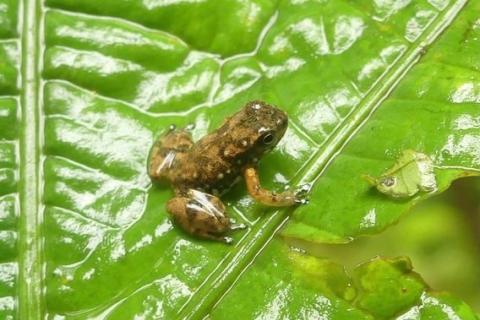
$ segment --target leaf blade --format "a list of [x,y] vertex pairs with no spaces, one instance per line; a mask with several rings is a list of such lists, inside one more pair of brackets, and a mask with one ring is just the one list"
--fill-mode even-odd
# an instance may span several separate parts
[[[341,152],[319,181],[312,196],[321,198],[321,194],[328,194],[326,190],[335,190],[331,181],[348,181],[343,184],[344,192],[340,197],[330,193],[331,197],[338,198],[321,207],[301,208],[294,213],[293,222],[284,230],[285,235],[294,237],[302,232],[302,224],[347,238],[376,232],[397,221],[401,213],[408,211],[415,203],[432,195],[428,194],[413,197],[405,201],[393,201],[387,197],[371,190],[367,184],[360,182],[358,172],[373,172],[377,174],[391,166],[396,157],[405,150],[412,149],[427,153],[434,158],[435,174],[440,186],[434,195],[444,191],[454,179],[471,175],[478,175],[478,166],[471,145],[465,145],[462,151],[462,141],[475,138],[475,127],[473,123],[476,112],[476,105],[470,101],[456,101],[455,93],[472,80],[478,78],[478,72],[468,71],[467,77],[457,70],[445,69],[441,61],[436,65],[432,64],[442,52],[445,45],[456,46],[460,51],[464,42],[456,42],[456,34],[461,32],[476,20],[473,13],[476,9],[471,5],[462,16],[444,36],[439,46],[435,46],[411,72],[358,133]],[[328,225],[335,215],[345,227],[335,230],[332,224]],[[441,86],[443,90],[439,91],[431,85],[432,81],[429,74],[442,74],[433,85]],[[459,129],[459,123],[467,122],[465,129]],[[432,95],[436,95],[435,101],[430,100]],[[309,209],[316,215],[306,213]],[[295,227],[297,216],[299,224]],[[409,100],[413,96],[418,100]],[[386,137],[378,140],[374,137]],[[363,205],[354,206],[355,202]],[[455,145],[460,149],[453,150]],[[323,241],[319,238],[312,241]],[[343,216],[338,212],[345,212]],[[366,145],[372,146],[366,149]]]
[[[248,99],[260,97],[285,106],[291,116],[291,126],[282,144],[263,162],[277,165],[263,167],[270,186],[281,187],[303,174],[316,175],[323,160],[327,163],[336,149],[396,81],[415,61],[429,37],[448,25],[464,2],[416,2],[410,6],[372,8],[368,2],[314,3],[235,1],[227,5],[212,1],[190,6],[175,4],[160,8],[129,0],[121,4],[106,2],[100,5],[93,1],[49,0],[46,15],[46,55],[39,57],[39,9],[45,9],[39,1],[28,0],[24,4],[22,120],[20,175],[21,208],[21,279],[26,281],[32,272],[34,285],[29,287],[23,280],[20,290],[21,315],[34,318],[42,317],[42,291],[46,288],[45,305],[47,317],[64,316],[75,318],[94,316],[109,318],[131,317],[137,314],[151,315],[156,301],[165,302],[162,316],[171,317],[183,305],[185,315],[201,318],[249,264],[285,220],[287,212],[275,213],[270,217],[259,218],[257,209],[237,190],[228,200],[233,216],[253,226],[249,233],[236,235],[239,246],[232,250],[217,244],[203,243],[187,237],[168,223],[163,205],[170,195],[168,190],[151,188],[145,169],[146,151],[159,131],[173,122],[183,125],[195,119],[200,125],[194,135],[199,136],[211,129]],[[17,93],[12,68],[0,69],[7,81],[0,89],[11,94]],[[45,231],[46,281],[43,289],[41,264],[34,262],[42,255],[40,228]],[[38,96],[40,83],[37,68],[39,58],[44,58],[44,96]],[[118,16],[171,32],[174,36],[109,16]],[[259,15],[246,19],[244,8],[260,8]],[[96,29],[79,36],[83,23],[94,25]],[[140,35],[141,44],[125,43],[131,35]],[[337,129],[342,122],[351,127],[339,136]],[[198,23],[204,28],[199,34],[195,15],[206,18]],[[329,154],[322,160],[318,149],[324,146]],[[338,234],[323,232],[336,241],[344,240]],[[38,121],[44,121],[45,132],[36,131]],[[40,202],[39,186],[44,184],[44,202]],[[318,33],[318,39],[307,38],[311,29]],[[154,59],[155,54],[168,60],[157,64]],[[323,89],[321,80],[336,79]],[[44,166],[44,180],[39,179],[40,165]],[[226,41],[244,35],[244,42]],[[45,136],[45,150],[40,150],[40,139]],[[215,16],[224,28],[215,28]],[[284,48],[278,40],[287,39],[288,45]],[[189,40],[189,48],[177,36]],[[383,41],[364,41],[383,36]],[[46,158],[45,163],[39,160],[40,151]],[[105,42],[100,41],[95,31],[103,35]],[[170,21],[173,16],[181,18],[178,23]],[[325,119],[313,119],[316,113]],[[207,50],[201,53],[191,47]],[[227,6],[229,14],[221,14]],[[314,105],[315,113],[307,112]],[[104,17],[79,13],[100,14]]]

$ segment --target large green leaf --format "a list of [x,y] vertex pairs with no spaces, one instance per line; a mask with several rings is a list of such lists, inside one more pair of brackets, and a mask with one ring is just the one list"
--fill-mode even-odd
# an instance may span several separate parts
[[[405,260],[376,260],[358,268],[350,278],[339,265],[288,249],[280,238],[269,242],[285,222],[284,236],[319,242],[342,243],[360,235],[378,232],[390,225],[418,201],[444,190],[453,180],[461,176],[478,174],[480,163],[478,158],[480,85],[480,6],[478,1],[452,0],[373,1],[283,0],[181,1],[143,0],[0,0],[0,253],[0,317],[24,319],[147,318],[213,318],[246,317],[273,318],[318,317],[339,319],[401,316],[406,319],[453,317],[471,319],[475,317],[466,305],[449,296],[433,293],[413,274]],[[165,212],[165,202],[173,195],[170,189],[152,186],[146,172],[147,153],[156,136],[170,124],[196,123],[195,139],[218,126],[225,118],[251,99],[262,99],[281,106],[291,118],[287,134],[274,152],[263,158],[260,167],[265,186],[277,189],[304,181],[315,182],[310,204],[295,210],[268,210],[253,203],[241,184],[225,198],[230,214],[250,227],[235,234],[235,246],[196,240],[172,225]],[[372,190],[360,177],[365,174],[380,176],[408,148],[426,154],[434,161],[438,190],[399,201]]]
[[466,304],[448,294],[431,292],[418,275],[412,271],[410,261],[402,258],[388,260],[375,259],[357,267],[350,277],[341,266],[323,258],[317,258],[289,248],[274,240],[241,279],[210,314],[212,319],[399,319],[478,319]]

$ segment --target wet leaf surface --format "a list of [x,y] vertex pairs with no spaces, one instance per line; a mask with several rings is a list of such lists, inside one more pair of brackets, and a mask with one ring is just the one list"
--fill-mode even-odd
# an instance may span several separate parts
[[[282,235],[317,242],[342,243],[360,235],[376,233],[396,222],[409,207],[431,194],[416,194],[404,201],[394,201],[371,189],[360,177],[365,173],[380,177],[408,148],[426,154],[434,163],[439,193],[454,179],[479,172],[478,144],[479,62],[480,32],[477,2],[438,0],[398,1],[228,1],[81,0],[0,0],[0,317],[24,319],[64,319],[202,318],[209,314],[215,318],[226,314],[270,319],[311,315],[331,319],[389,317],[404,312],[403,320],[454,314],[464,320],[474,317],[469,308],[454,298],[429,292],[413,278],[406,297],[392,295],[392,301],[376,305],[382,289],[384,275],[402,283],[411,277],[395,273],[395,263],[379,260],[357,270],[352,279],[337,264],[289,251],[278,238],[267,244],[288,217]],[[310,204],[293,210],[271,211],[252,203],[241,183],[225,199],[230,215],[250,228],[236,234],[234,247],[191,238],[172,225],[165,212],[165,203],[173,194],[168,188],[152,186],[146,171],[147,156],[154,139],[172,123],[182,126],[195,122],[195,139],[217,127],[224,119],[252,99],[263,99],[287,111],[291,124],[280,145],[260,162],[263,185],[277,189],[302,182],[314,182]],[[248,291],[253,299],[237,303]],[[377,263],[381,270],[368,270]]]
[[[210,319],[287,319],[291,318],[314,319],[470,319],[477,319],[473,311],[463,302],[447,294],[432,292],[417,273],[412,271],[411,263],[407,258],[385,259],[376,258],[357,267],[349,275],[343,267],[325,258],[314,257],[298,250],[289,248],[275,239],[269,246],[228,293],[226,297],[215,307],[210,315]],[[254,293],[245,298],[247,292]]]

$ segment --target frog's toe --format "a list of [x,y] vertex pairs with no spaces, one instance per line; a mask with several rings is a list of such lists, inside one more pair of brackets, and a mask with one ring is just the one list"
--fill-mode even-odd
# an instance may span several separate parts
[[295,203],[298,204],[308,204],[309,201],[308,196],[309,193],[311,189],[311,184],[304,184],[302,185],[296,189],[295,194]]
[[309,203],[309,199],[307,198],[297,198],[296,200],[295,198],[295,203],[300,205],[304,205]]
[[224,242],[224,243],[229,245],[233,244],[234,240],[233,242],[233,238],[229,237],[224,237],[220,239]]
[[302,193],[309,193],[312,187],[313,186],[309,183],[308,183],[301,185],[297,190],[297,192]]
[[230,230],[234,231],[237,230],[242,230],[247,228],[247,226],[243,223],[232,223],[230,227]]
[[188,131],[191,131],[195,129],[195,124],[193,123],[191,123],[189,124],[184,128]]
[[177,127],[175,124],[171,124],[170,123],[169,128],[170,133],[171,131],[175,131]]

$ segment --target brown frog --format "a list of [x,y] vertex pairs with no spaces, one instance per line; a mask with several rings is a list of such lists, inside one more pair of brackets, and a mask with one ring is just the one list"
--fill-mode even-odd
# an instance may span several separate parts
[[249,194],[257,201],[265,205],[279,207],[307,203],[306,196],[310,187],[306,184],[295,191],[274,192],[266,190],[261,187],[257,170],[257,163],[263,155],[273,149],[283,136],[288,126],[288,117],[284,112],[261,101],[254,101],[249,103],[238,112],[227,119],[220,128],[194,143],[188,129],[177,130],[172,126],[168,132],[159,138],[152,148],[149,164],[149,175],[153,181],[168,181],[174,188],[176,196],[167,202],[167,210],[178,225],[191,234],[204,238],[218,240],[230,243],[232,239],[223,235],[228,231],[243,228],[245,226],[235,224],[227,217],[224,206],[219,198],[220,194],[227,190],[243,175]]

